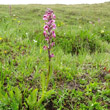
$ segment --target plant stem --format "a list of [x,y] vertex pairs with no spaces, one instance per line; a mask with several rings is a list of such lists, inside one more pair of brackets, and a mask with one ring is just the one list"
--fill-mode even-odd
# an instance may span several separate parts
[[50,52],[51,45],[50,47],[50,37],[51,39],[50,33],[50,29],[48,29],[49,35],[49,39],[48,46],[49,44],[48,51],[48,70],[47,77],[46,90],[47,90],[49,82],[50,74],[50,65],[51,61]]
[[46,90],[47,90],[49,82],[50,74],[50,65],[51,61],[50,52],[50,41],[49,39],[49,43],[48,54],[48,60],[49,58],[48,63],[48,70],[47,77]]

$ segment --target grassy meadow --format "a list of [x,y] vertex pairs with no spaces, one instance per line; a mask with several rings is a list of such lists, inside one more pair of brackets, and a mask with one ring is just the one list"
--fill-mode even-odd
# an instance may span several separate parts
[[[9,5],[0,5],[0,110],[110,110],[110,3],[104,3],[102,4],[98,4],[88,5],[84,4],[80,5],[12,5],[11,15],[10,17],[9,10]],[[52,67],[49,85],[47,90],[45,89],[46,79],[46,75],[48,71],[48,52],[43,50],[43,46],[47,44],[43,35],[43,29],[44,25],[43,16],[47,8],[51,8],[56,15],[56,22],[57,28],[55,31],[56,35],[55,46],[51,49],[55,56],[52,60]]]

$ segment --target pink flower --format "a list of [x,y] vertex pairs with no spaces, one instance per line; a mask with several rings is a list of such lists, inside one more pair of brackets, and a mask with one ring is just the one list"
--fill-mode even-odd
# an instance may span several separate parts
[[56,17],[54,13],[53,15],[53,19],[56,19]]
[[53,52],[50,56],[50,57],[54,57],[54,56]]
[[56,36],[55,31],[52,31],[52,35],[55,39]]
[[47,15],[50,16],[51,16],[51,12],[48,12]]
[[43,20],[48,20],[48,16],[46,14],[43,16]]
[[47,46],[43,46],[43,49],[46,50],[47,50]]
[[52,42],[51,44],[52,48],[55,44],[55,42]]
[[53,23],[55,23],[55,20],[51,20],[45,24],[50,25]]
[[44,31],[43,34],[45,37],[47,35],[46,31]]
[[49,41],[49,37],[46,37],[45,40],[48,41]]
[[56,24],[52,24],[54,30],[55,28],[56,30]]
[[49,15],[53,14],[53,10],[52,10],[48,8],[49,9],[45,12]]
[[52,20],[52,23],[55,23],[55,20]]
[[45,25],[44,28],[44,30],[48,30],[49,26],[48,28],[48,25]]
[[52,24],[52,21],[50,21],[45,24],[50,25]]

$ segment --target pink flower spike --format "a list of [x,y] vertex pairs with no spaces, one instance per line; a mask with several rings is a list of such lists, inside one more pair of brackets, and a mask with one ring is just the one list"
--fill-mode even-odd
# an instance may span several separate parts
[[51,44],[52,48],[55,44],[55,42],[52,42]]
[[56,17],[54,13],[53,15],[53,19],[56,19]]
[[56,24],[52,24],[54,30],[55,28],[56,30]]
[[50,57],[54,57],[54,56],[53,52],[50,56]]
[[43,46],[43,49],[46,50],[47,50],[47,46]]
[[45,37],[47,35],[46,31],[44,31],[43,34]]
[[43,20],[48,20],[48,16],[46,15],[44,15],[43,18]]
[[52,31],[52,35],[55,39],[56,36],[55,31]]
[[45,25],[44,28],[44,30],[48,30],[49,26],[48,28],[48,25]]

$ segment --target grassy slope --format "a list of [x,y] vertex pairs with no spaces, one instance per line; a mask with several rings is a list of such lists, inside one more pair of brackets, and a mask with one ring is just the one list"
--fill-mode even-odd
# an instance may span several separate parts
[[[56,45],[52,51],[56,56],[52,59],[53,67],[53,74],[51,78],[49,89],[53,88],[57,93],[51,97],[46,99],[40,109],[43,110],[46,108],[46,110],[57,110],[59,107],[59,110],[74,110],[72,109],[81,110],[109,110],[110,98],[109,76],[110,62],[110,28],[109,30],[110,24],[110,3],[103,3],[105,4],[83,5],[20,5],[12,6],[12,15],[16,15],[9,18],[9,11],[8,6],[0,6],[0,36],[3,40],[0,40],[0,54],[1,68],[0,66],[1,76],[0,91],[4,94],[8,93],[8,97],[3,98],[7,100],[1,103],[0,107],[4,110],[10,108],[14,108],[14,104],[16,109],[18,103],[13,101],[9,104],[11,100],[16,100],[13,98],[17,96],[10,95],[14,87],[18,87],[22,93],[22,99],[18,99],[23,101],[20,105],[22,110],[29,108],[26,99],[29,95],[33,89],[38,88],[40,92],[40,86],[39,77],[42,72],[47,73],[47,52],[42,49],[42,48],[45,43],[44,38],[42,33],[43,31],[44,22],[42,19],[42,17],[48,7],[53,9],[57,17],[56,20],[57,27],[56,32],[57,38],[55,39]],[[32,40],[37,40],[37,43],[36,43]],[[107,68],[104,70],[105,66]]]

